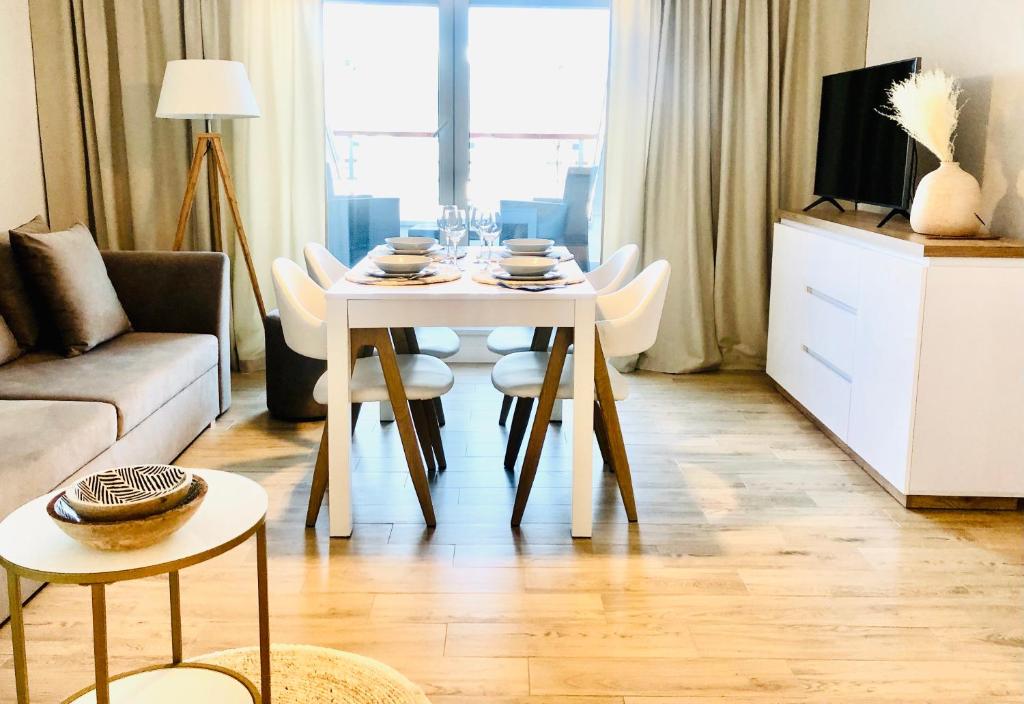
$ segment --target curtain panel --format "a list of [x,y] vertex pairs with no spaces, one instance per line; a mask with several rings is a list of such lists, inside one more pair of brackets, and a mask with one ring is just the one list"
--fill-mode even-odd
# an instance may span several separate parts
[[637,362],[641,368],[667,372],[688,372],[720,367],[763,368],[766,349],[771,230],[777,207],[801,207],[812,190],[821,75],[864,66],[868,0],[825,3],[806,0],[613,0],[604,204],[604,252],[633,241],[640,245],[644,263],[666,258],[674,269],[658,342]]

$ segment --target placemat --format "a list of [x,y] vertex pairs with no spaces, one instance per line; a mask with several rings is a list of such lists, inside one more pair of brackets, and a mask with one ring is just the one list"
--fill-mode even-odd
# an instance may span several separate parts
[[350,270],[345,274],[346,280],[359,284],[366,285],[393,286],[427,285],[455,281],[461,278],[462,272],[453,266],[438,266],[438,272],[429,275],[413,278],[391,278],[375,277],[356,269]]

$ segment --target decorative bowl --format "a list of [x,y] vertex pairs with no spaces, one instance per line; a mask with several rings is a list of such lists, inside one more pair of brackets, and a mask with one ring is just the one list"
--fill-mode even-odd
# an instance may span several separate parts
[[94,548],[107,551],[130,550],[148,547],[165,539],[184,525],[197,511],[208,490],[208,485],[201,477],[193,476],[186,496],[180,504],[162,513],[140,518],[117,521],[88,521],[79,516],[67,501],[65,491],[59,492],[48,503],[47,512],[60,529],[73,539]]
[[558,263],[556,260],[544,257],[534,256],[510,256],[499,261],[499,266],[512,276],[526,276],[535,275],[539,276],[545,274],[553,269]]
[[144,517],[164,511],[180,503],[191,487],[192,473],[186,469],[168,465],[135,465],[112,468],[87,476],[76,482],[66,490],[66,501],[79,517],[89,521],[113,521]]
[[432,262],[428,257],[416,255],[384,255],[373,258],[373,262],[383,271],[390,274],[411,274],[418,273]]
[[426,251],[432,248],[437,242],[434,238],[428,237],[390,237],[385,239],[385,243],[397,251],[411,250],[412,251]]
[[554,240],[538,238],[515,238],[506,240],[503,243],[510,252],[521,254],[538,254],[546,252],[554,245]]

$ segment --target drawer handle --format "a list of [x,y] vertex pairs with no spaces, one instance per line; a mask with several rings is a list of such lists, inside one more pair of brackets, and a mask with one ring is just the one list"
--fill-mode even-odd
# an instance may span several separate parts
[[856,315],[857,311],[855,307],[849,305],[810,286],[806,286],[807,293],[836,307],[850,314]]
[[802,350],[808,355],[847,382],[852,384],[852,376],[839,368],[818,353],[812,350],[806,345],[801,345]]

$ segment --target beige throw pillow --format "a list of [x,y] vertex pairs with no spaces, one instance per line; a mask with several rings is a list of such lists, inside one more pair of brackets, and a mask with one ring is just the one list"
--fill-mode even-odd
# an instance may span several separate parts
[[[27,290],[10,243],[10,232],[0,232],[0,313],[22,348],[29,349],[40,343],[40,323],[37,313]],[[50,229],[41,215],[15,229],[20,232],[33,233],[45,233]]]
[[80,223],[65,231],[37,235],[17,230],[11,231],[11,241],[18,263],[31,291],[38,297],[51,317],[65,352],[70,357],[87,351],[99,344],[131,330],[131,326],[107,273],[102,257],[89,230]]
[[18,342],[6,323],[3,317],[0,317],[0,366],[22,355]]

